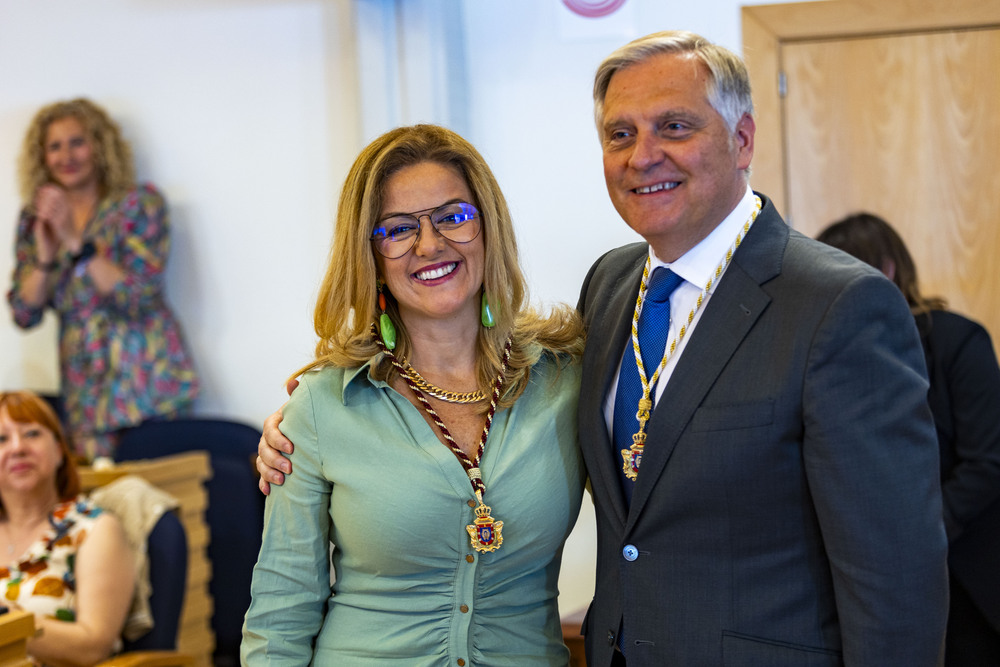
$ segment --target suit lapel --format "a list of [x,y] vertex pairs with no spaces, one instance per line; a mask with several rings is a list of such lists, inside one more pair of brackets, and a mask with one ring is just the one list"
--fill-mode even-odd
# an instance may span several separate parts
[[627,267],[613,284],[601,286],[607,292],[596,297],[590,307],[594,309],[593,317],[589,317],[587,343],[583,361],[582,388],[579,406],[580,415],[581,443],[589,463],[588,468],[594,493],[604,501],[609,501],[622,524],[626,522],[627,511],[617,471],[622,464],[612,445],[604,417],[604,401],[617,369],[630,329],[636,296],[647,252],[630,259]]
[[652,414],[647,430],[649,434],[631,504],[627,529],[636,521],[692,416],[769,303],[770,298],[760,285],[780,273],[781,260],[788,237],[788,228],[765,198],[765,205],[712,296],[665,389]]

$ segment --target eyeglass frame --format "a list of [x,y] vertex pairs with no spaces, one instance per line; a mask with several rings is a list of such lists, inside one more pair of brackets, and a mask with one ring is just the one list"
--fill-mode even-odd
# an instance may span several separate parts
[[[387,216],[379,220],[369,239],[378,254],[387,259],[397,259],[407,254],[416,244],[424,227],[420,221],[425,217],[430,221],[433,231],[449,242],[463,244],[474,241],[482,232],[483,227],[481,219],[481,212],[474,204],[461,200],[452,200],[435,207],[410,213],[398,213]],[[464,227],[468,222],[473,222],[478,225],[475,235],[465,241],[455,240],[444,234],[439,230],[433,216],[437,210],[458,204],[472,208],[474,215],[460,227]],[[377,235],[378,230],[385,231],[385,222],[397,218],[410,218],[416,223],[416,232],[413,236],[411,244],[400,254],[393,256],[385,254],[379,242],[388,240],[388,235]]]

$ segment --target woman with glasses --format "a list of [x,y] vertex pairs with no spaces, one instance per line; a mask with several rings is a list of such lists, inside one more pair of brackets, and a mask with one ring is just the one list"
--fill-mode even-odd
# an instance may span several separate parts
[[508,208],[494,176],[478,152],[457,134],[437,126],[421,125],[391,130],[363,150],[351,169],[341,195],[330,261],[313,318],[319,339],[315,360],[301,371],[301,382],[283,411],[281,430],[294,444],[294,470],[267,499],[262,549],[253,576],[252,601],[245,620],[242,657],[245,664],[398,665],[566,665],[569,653],[562,642],[556,591],[562,546],[578,515],[585,475],[577,448],[575,419],[582,331],[576,312],[562,305],[546,317],[526,307],[527,297]]

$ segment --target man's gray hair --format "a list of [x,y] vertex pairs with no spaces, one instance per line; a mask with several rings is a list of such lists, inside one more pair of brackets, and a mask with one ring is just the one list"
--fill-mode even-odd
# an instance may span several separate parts
[[663,53],[680,54],[693,53],[708,68],[710,75],[706,92],[709,103],[721,115],[731,132],[735,131],[737,123],[746,114],[753,115],[753,105],[748,71],[742,59],[733,52],[694,33],[686,31],[663,31],[639,38],[621,47],[612,53],[600,64],[595,75],[594,89],[595,119],[599,135],[603,140],[603,126],[604,101],[612,77],[617,71]]

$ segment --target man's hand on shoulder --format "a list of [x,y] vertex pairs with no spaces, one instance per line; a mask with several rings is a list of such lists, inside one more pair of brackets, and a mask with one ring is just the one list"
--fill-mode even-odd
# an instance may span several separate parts
[[[264,423],[262,436],[258,444],[258,454],[256,466],[260,475],[259,488],[263,494],[269,495],[271,484],[281,485],[284,481],[284,475],[292,472],[291,462],[283,454],[292,454],[294,446],[280,431],[279,425],[283,417],[281,408],[269,416]],[[298,384],[298,380],[292,379],[286,384],[286,390],[290,396]]]

